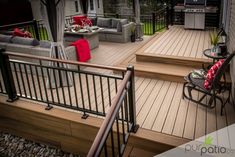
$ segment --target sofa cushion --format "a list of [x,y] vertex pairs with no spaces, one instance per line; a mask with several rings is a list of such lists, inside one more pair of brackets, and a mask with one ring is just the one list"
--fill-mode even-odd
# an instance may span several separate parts
[[112,23],[111,27],[113,28],[117,28],[118,21],[119,23],[121,19],[113,18],[112,19]]
[[13,35],[14,31],[2,30],[1,29],[0,34],[9,35]]
[[118,22],[117,27],[117,32],[122,32],[122,26],[126,24],[128,24],[128,23],[127,19],[122,19]]
[[13,37],[11,41],[12,43],[25,45],[36,46],[40,44],[38,40],[34,38],[30,38],[18,37]]
[[12,36],[8,35],[6,35],[0,34],[0,42],[5,42],[10,43],[11,41]]
[[51,46],[51,45],[50,41],[45,40],[41,40],[40,43],[40,47],[45,48],[50,48]]
[[117,32],[117,30],[115,29],[110,28],[106,28],[100,31],[103,33],[110,34],[118,34],[119,35],[123,33],[121,32]]
[[104,18],[98,17],[97,22],[97,26],[100,27],[110,28],[111,26],[111,18]]

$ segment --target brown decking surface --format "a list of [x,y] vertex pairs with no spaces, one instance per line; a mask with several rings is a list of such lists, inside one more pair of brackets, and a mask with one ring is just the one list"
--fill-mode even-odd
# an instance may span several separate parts
[[[217,107],[213,109],[207,109],[199,105],[183,99],[181,97],[183,84],[181,83],[160,80],[141,77],[136,77],[135,81],[136,95],[136,103],[137,123],[143,128],[178,137],[189,139],[194,139],[224,127],[233,123],[235,123],[235,113],[232,105],[227,104],[224,116],[220,116],[220,104],[217,104]],[[125,44],[102,42],[100,43],[100,47],[92,51],[92,58],[90,62],[93,63],[108,65],[114,65],[135,53],[147,40],[147,37],[143,42],[129,43]],[[97,103],[101,105],[101,91],[99,82],[99,78],[95,78],[98,101]],[[106,111],[108,108],[108,86],[106,82],[103,88],[105,96]],[[115,94],[115,82],[111,80],[110,86],[112,98]],[[94,108],[93,104],[95,103],[94,98],[94,91],[91,90],[90,96],[91,100],[92,108]],[[72,100],[73,104],[75,104],[74,92],[74,87],[70,87],[73,99]],[[87,86],[85,82],[85,75],[82,79],[84,89],[86,90]],[[68,97],[68,89],[65,88],[66,101],[70,101]],[[92,79],[91,77],[88,84],[90,84],[89,88],[92,89]],[[85,101],[85,106],[90,106],[87,99]],[[113,73],[110,71],[99,71],[103,73]],[[78,93],[79,102],[82,102],[81,97]],[[77,81],[77,89],[79,90],[79,81]],[[199,93],[193,93],[197,97]],[[83,96],[87,98],[87,93]],[[53,92],[56,96],[56,91]],[[28,79],[32,82],[31,78]],[[77,80],[77,76],[74,77]],[[48,93],[50,94],[49,88]],[[35,82],[37,87],[37,83]]]
[[211,30],[204,30],[206,31],[200,30],[185,30],[183,26],[176,26],[178,25],[170,27],[168,31],[166,31],[157,36],[155,36],[152,40],[152,42],[150,42],[145,46],[146,48],[141,52],[137,53],[148,54],[164,55],[175,56],[189,57],[196,58],[205,58],[203,55],[203,50],[210,48],[210,39],[209,34]]

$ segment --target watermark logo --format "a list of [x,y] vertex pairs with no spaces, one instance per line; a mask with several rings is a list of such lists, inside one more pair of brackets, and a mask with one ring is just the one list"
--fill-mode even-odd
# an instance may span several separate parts
[[212,145],[213,138],[210,136],[209,136],[205,138],[205,142],[204,143],[206,146],[211,145]]
[[218,154],[216,155],[220,154],[219,155],[235,153],[234,150],[228,149],[226,147],[218,146],[212,144],[213,142],[213,138],[211,136],[207,136],[209,137],[206,137],[204,143],[198,144],[186,144],[185,147],[185,153],[194,152],[196,152],[200,153],[201,156],[208,154],[213,155]]

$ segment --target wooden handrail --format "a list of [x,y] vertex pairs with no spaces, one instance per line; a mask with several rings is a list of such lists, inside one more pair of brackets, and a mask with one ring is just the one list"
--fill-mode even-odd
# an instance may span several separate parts
[[97,149],[99,149],[99,146],[101,146],[104,144],[105,140],[106,139],[113,124],[117,114],[118,114],[119,110],[120,107],[122,103],[120,103],[120,99],[123,94],[124,91],[126,87],[127,83],[130,79],[132,74],[131,71],[127,71],[126,75],[125,76],[118,89],[118,91],[111,104],[111,106],[107,113],[106,117],[103,122],[92,145],[89,152],[88,153],[87,157],[95,157],[99,154],[96,154],[97,151],[102,151]]
[[126,68],[116,67],[109,66],[105,65],[101,65],[88,63],[81,62],[69,60],[64,60],[52,58],[47,57],[43,56],[39,56],[26,54],[11,52],[4,52],[2,53],[10,56],[21,57],[34,59],[48,61],[63,63],[68,64],[74,65],[85,66],[93,68],[97,68],[111,70],[122,71],[122,72],[126,71]]

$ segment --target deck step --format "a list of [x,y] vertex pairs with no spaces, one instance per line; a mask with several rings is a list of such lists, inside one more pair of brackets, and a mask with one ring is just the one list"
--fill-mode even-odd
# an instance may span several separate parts
[[[203,67],[198,67],[198,68],[188,65],[178,65],[176,64],[162,63],[146,62],[136,61],[136,57],[135,56],[131,56],[121,63],[116,66],[121,67],[126,67],[129,63],[129,65],[133,65],[135,69],[135,75],[137,76],[144,77],[155,78],[168,81],[180,82],[184,82],[184,77],[186,76],[194,69],[202,68]],[[231,79],[229,73],[226,73],[227,82],[230,83],[231,81]]]
[[136,53],[136,60],[142,62],[162,63],[176,65],[186,66],[190,66],[196,68],[201,68],[203,64],[206,66],[211,62],[212,62],[212,60],[199,58],[185,57],[176,56],[160,55],[156,54],[142,53]]
[[[195,68],[191,67],[178,65],[174,65],[161,63],[156,63],[138,62],[130,62],[129,64],[133,65],[135,68],[135,74],[136,76],[145,77],[155,78],[163,80],[179,82],[183,82],[184,80],[184,76],[185,76],[191,71]],[[118,66],[124,67],[127,66],[123,64]]]

